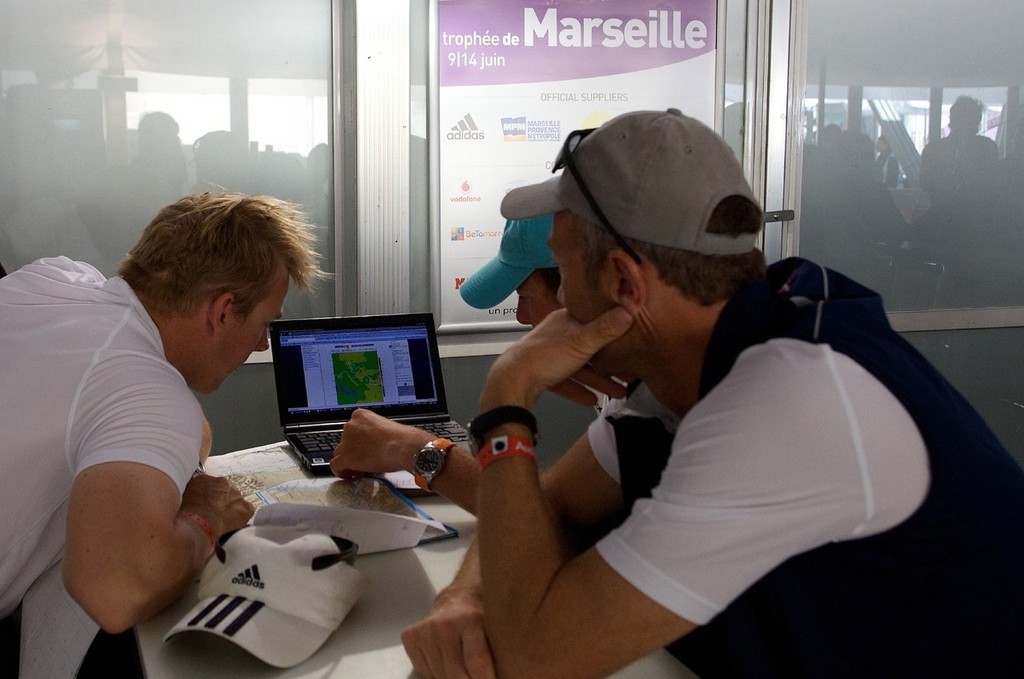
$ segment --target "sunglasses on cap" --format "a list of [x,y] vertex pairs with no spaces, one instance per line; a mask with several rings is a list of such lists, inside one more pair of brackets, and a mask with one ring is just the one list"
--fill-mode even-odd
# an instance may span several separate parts
[[565,168],[570,172],[594,213],[598,218],[602,226],[613,238],[618,246],[623,250],[637,263],[641,263],[641,258],[616,229],[611,224],[596,201],[573,160],[573,156],[581,141],[598,128],[590,128],[571,132],[566,138],[556,158],[552,172]]

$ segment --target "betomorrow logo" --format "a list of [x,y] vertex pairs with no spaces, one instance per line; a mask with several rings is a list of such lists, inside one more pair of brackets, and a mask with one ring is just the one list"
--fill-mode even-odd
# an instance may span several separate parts
[[504,234],[503,230],[485,230],[477,228],[457,227],[452,227],[450,231],[452,241],[463,241],[469,239],[492,238],[500,238]]

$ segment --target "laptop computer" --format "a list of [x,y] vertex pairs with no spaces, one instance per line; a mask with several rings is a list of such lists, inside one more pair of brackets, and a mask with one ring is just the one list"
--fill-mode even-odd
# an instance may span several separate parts
[[387,418],[426,429],[435,435],[455,441],[468,441],[468,431],[449,416],[432,313],[397,314],[281,320],[271,323],[269,333],[273,359],[279,417],[285,436],[303,465],[314,474],[330,474],[330,460],[346,423],[357,408],[369,409]]

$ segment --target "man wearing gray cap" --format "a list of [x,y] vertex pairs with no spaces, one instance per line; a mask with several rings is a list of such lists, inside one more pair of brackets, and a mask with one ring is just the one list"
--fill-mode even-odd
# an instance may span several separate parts
[[[889,327],[878,295],[837,273],[796,257],[767,267],[756,245],[762,214],[728,146],[704,124],[673,111],[624,113],[595,130],[570,133],[556,162],[560,180],[510,191],[501,207],[507,219],[555,213],[550,245],[561,272],[564,310],[556,311],[495,361],[480,396],[481,413],[469,424],[481,470],[477,542],[455,581],[439,595],[428,619],[405,631],[403,641],[416,669],[426,676],[604,676],[664,645],[700,676],[1019,676],[1024,667],[1024,540],[1024,473],[970,406],[918,353]],[[679,419],[669,450],[591,434],[592,454],[566,453],[539,485],[534,458],[539,433],[530,410],[545,387],[586,372],[640,381],[659,407]],[[625,512],[626,518],[591,547],[574,544],[577,530]],[[591,430],[609,426],[601,417]]]

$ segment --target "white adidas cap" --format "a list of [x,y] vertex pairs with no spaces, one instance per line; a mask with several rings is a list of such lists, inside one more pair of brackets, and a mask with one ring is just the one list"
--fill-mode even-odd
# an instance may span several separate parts
[[164,636],[164,642],[182,632],[205,632],[227,639],[267,663],[277,667],[291,667],[309,658],[341,623],[366,587],[367,578],[351,565],[358,546],[346,539],[292,527],[264,525],[246,527],[220,536],[213,556],[204,569],[199,586],[199,603]]

